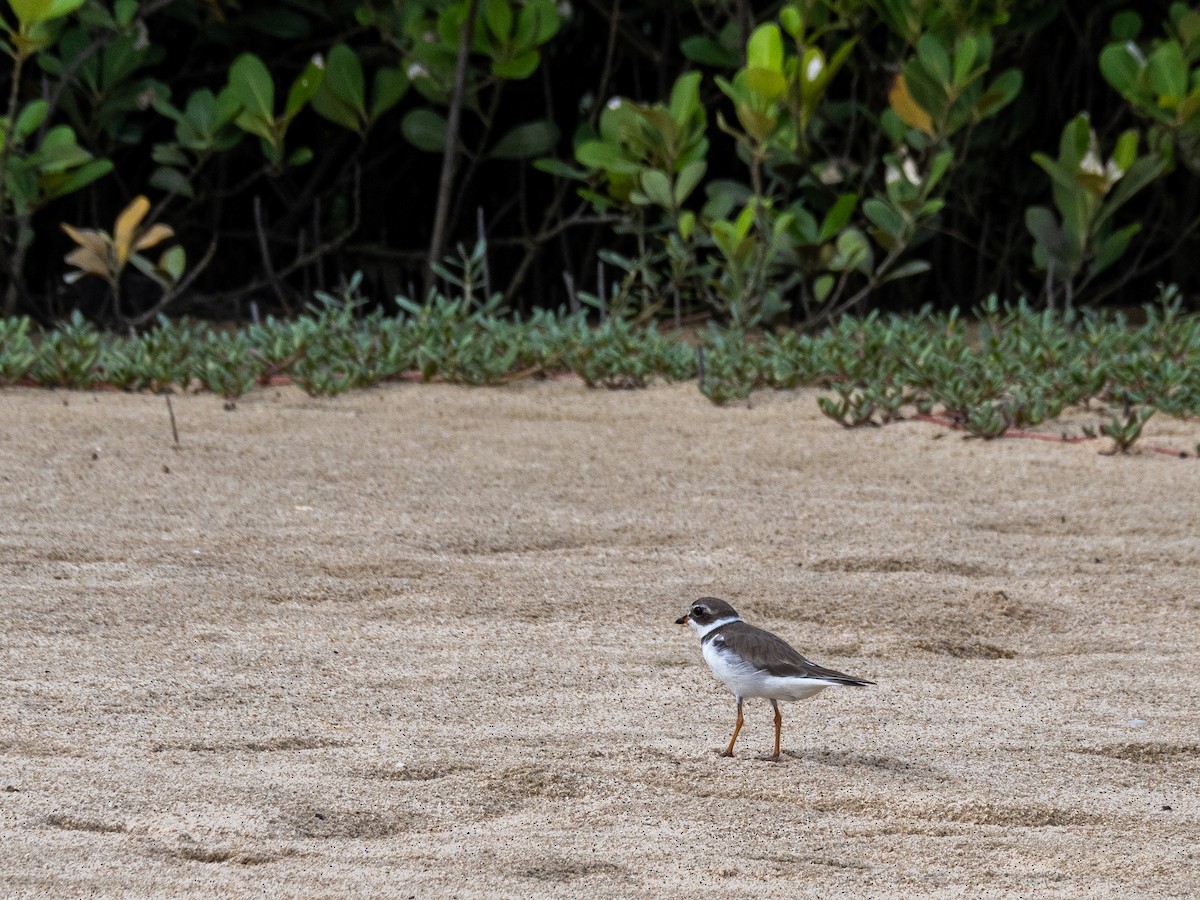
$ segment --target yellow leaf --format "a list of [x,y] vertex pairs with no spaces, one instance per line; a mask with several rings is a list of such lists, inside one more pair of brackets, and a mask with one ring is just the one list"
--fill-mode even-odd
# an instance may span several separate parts
[[60,223],[61,229],[73,240],[82,247],[87,249],[100,257],[104,257],[108,251],[109,241],[108,236],[101,232],[93,229],[78,229],[65,223]]
[[135,244],[133,250],[138,251],[147,249],[157,244],[174,236],[174,230],[169,226],[162,223],[156,223],[148,228],[138,239]]
[[123,268],[129,257],[133,243],[134,236],[138,227],[150,208],[150,201],[143,195],[139,195],[121,212],[115,223],[113,244],[115,260],[118,269]]
[[83,273],[93,274],[103,278],[111,283],[115,278],[110,270],[106,256],[99,256],[86,247],[79,247],[67,254],[64,258],[67,263],[74,266]]
[[913,99],[907,87],[903,74],[897,74],[888,96],[890,106],[904,123],[932,136],[934,132],[930,115]]

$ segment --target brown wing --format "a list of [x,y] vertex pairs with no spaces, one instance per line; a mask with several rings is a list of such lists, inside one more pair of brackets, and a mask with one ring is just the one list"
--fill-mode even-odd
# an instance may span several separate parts
[[874,683],[814,664],[776,635],[741,621],[737,621],[716,630],[708,637],[713,640],[723,637],[726,644],[750,665],[773,676],[823,679],[849,685],[866,685]]

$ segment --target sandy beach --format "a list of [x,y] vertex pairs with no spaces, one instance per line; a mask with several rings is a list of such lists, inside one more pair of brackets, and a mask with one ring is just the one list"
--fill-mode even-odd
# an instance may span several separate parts
[[[1200,461],[1155,454],[1101,455],[1106,442],[978,441],[922,421],[849,431],[820,416],[813,391],[755,394],[750,403],[716,408],[690,384],[605,393],[570,379],[486,389],[400,383],[321,401],[290,387],[259,389],[228,412],[213,394],[174,396],[181,443],[175,448],[162,396],[0,389],[0,893],[13,897],[979,897],[1195,897],[1200,869]],[[878,682],[784,706],[783,761],[758,762],[773,740],[770,705],[750,700],[736,759],[719,758],[734,724],[733,698],[704,666],[694,633],[673,623],[693,598],[720,596],[819,663]],[[1200,423],[1152,419],[1146,442],[1193,447]]]

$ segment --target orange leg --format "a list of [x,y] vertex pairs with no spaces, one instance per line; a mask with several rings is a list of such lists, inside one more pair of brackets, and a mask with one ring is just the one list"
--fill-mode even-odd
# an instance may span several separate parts
[[771,700],[775,715],[775,738],[774,753],[771,757],[772,761],[778,761],[780,757],[781,727],[782,723],[782,714],[777,700]]
[[731,739],[727,748],[721,755],[725,757],[732,757],[734,745],[741,729],[743,725],[743,710],[742,712],[743,701],[741,697],[737,697],[737,718],[734,730]]

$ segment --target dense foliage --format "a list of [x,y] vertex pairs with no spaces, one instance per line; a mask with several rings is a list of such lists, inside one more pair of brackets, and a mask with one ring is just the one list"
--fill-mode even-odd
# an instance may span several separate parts
[[255,0],[5,0],[7,80],[0,108],[0,310],[49,322],[81,308],[89,319],[141,329],[159,314],[249,318],[251,307],[288,315],[347,272],[362,271],[371,297],[425,297],[437,278],[430,264],[459,243],[489,245],[488,290],[521,311],[587,304],[637,316],[711,314],[738,327],[783,319],[815,326],[846,310],[954,305],[993,293],[1057,307],[1122,298],[1121,288],[1169,280],[1193,291],[1200,194],[1200,14],[1184,3],[1079,3],[1024,0],[807,0],[754,4],[744,0]]
[[987,302],[969,324],[958,312],[842,317],[836,325],[807,335],[793,331],[757,336],[710,323],[692,343],[615,315],[594,328],[583,315],[536,311],[526,320],[510,315],[496,297],[486,300],[467,294],[451,298],[436,292],[424,307],[403,299],[393,316],[378,309],[364,316],[357,280],[337,296],[321,293],[306,315],[284,320],[271,317],[236,331],[164,317],[142,334],[124,337],[101,333],[77,312],[58,328],[39,332],[27,317],[0,319],[0,385],[16,382],[69,387],[108,386],[125,390],[208,389],[233,403],[258,386],[289,380],[313,396],[328,396],[402,377],[482,386],[573,371],[592,387],[639,388],[655,380],[696,380],[702,393],[718,404],[745,398],[756,388],[824,387],[818,402],[824,414],[846,426],[880,425],[910,417],[932,418],[982,438],[1000,437],[1055,419],[1071,406],[1092,418],[1075,437],[1109,436],[1122,451],[1133,444],[1154,412],[1184,419],[1200,415],[1200,314],[1184,314],[1173,290],[1144,312],[1145,323],[1133,327],[1120,315],[1065,313]]

